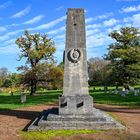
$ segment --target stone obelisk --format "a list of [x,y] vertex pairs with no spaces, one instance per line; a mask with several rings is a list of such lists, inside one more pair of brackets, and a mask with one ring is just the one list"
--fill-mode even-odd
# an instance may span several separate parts
[[85,27],[85,23],[84,10],[82,9],[68,9],[66,25],[66,42],[64,64],[64,75],[63,94],[61,98],[60,96],[59,113],[62,114],[84,114],[91,113],[91,111],[93,107],[93,102],[92,97],[89,96],[88,89],[88,78],[87,61],[86,42]]
[[46,110],[43,111],[39,117],[35,119],[31,125],[28,128],[29,131],[36,130],[65,129],[123,129],[124,127],[104,112],[97,109],[93,108],[93,98],[89,95],[88,90],[88,83],[87,64],[86,43],[84,10],[82,9],[68,9],[66,27],[66,43],[64,59],[64,78],[63,93],[59,98],[59,108],[54,108]]

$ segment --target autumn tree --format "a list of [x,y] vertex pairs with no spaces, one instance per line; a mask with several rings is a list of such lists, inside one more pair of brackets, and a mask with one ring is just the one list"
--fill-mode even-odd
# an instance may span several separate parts
[[38,81],[39,81],[38,84],[39,84],[38,86],[43,88],[52,89],[62,89],[63,81],[63,68],[58,65],[58,67],[56,64],[52,64],[44,63],[39,66],[38,67],[38,73],[37,71]]
[[[19,67],[18,70],[23,70],[25,75],[31,77],[28,79],[30,82],[31,91],[31,95],[32,95],[36,92],[38,79],[36,74],[37,74],[38,69],[37,68],[38,64],[43,63],[41,62],[47,61],[49,63],[51,60],[52,62],[54,57],[53,54],[55,53],[56,49],[52,40],[53,39],[48,38],[46,34],[44,35],[40,35],[39,33],[31,34],[27,31],[25,31],[24,36],[17,38],[16,43],[20,49],[20,58],[19,60],[23,59],[22,58],[26,59],[26,65],[24,66]],[[26,81],[23,82],[26,83]]]
[[117,31],[117,30],[114,31],[109,34],[109,35],[114,41],[113,43],[109,45],[109,51],[107,55],[106,54],[106,59],[111,61],[112,71],[112,81],[122,85],[123,84],[131,84],[129,83],[135,84],[139,81],[140,75],[139,76],[140,72],[140,33],[139,29],[132,27],[124,27]]

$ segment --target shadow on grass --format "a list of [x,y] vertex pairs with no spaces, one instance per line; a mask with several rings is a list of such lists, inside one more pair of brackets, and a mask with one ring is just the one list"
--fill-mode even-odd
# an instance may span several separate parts
[[[126,107],[123,108],[123,107],[118,108],[118,107],[115,107],[115,106],[113,107],[113,106],[110,107],[110,106],[101,105],[101,104],[100,105],[97,105],[98,104],[94,105],[96,109],[96,108],[104,111],[107,111],[107,112],[119,112],[120,113],[140,114],[140,108],[135,108],[135,109],[134,108],[133,109],[128,107],[127,109]],[[134,109],[134,110],[133,110]]]
[[0,111],[0,115],[13,116],[17,117],[18,118],[31,120],[36,118],[39,114],[41,112],[37,111],[33,111],[19,110],[15,110],[5,109],[1,109]]

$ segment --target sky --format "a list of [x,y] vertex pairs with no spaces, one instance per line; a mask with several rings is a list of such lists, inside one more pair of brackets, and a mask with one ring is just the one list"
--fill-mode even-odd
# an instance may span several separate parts
[[133,26],[139,28],[140,28],[140,0],[0,0],[0,67],[7,67],[10,72],[16,72],[19,65],[24,65],[25,61],[26,60],[18,61],[19,57],[20,51],[15,43],[16,38],[20,37],[24,34],[24,30],[29,30],[31,34],[38,32],[41,34],[47,34],[49,38],[51,38],[54,40],[57,51],[56,50],[55,56],[58,62],[62,62],[63,58],[63,52],[65,48],[66,17],[66,13],[68,8],[84,8],[85,12],[86,32],[86,43],[88,59],[92,57],[103,57],[107,52],[108,45],[114,41],[107,35],[113,30],[117,30],[121,27],[129,27]]

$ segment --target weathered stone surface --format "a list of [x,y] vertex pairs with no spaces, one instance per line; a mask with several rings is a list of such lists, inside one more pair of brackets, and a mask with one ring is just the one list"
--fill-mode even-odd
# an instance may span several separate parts
[[88,80],[87,61],[86,47],[85,30],[85,25],[84,10],[82,9],[68,9],[66,31],[66,42],[65,55],[64,76],[63,93],[62,97],[59,98],[59,114],[91,114],[91,111],[93,107],[93,100],[90,96],[88,92]]
[[59,98],[59,113],[60,115],[64,114],[71,115],[86,114],[92,114],[93,106],[93,98],[91,96],[87,95],[76,95],[74,96],[63,96]]
[[89,95],[88,90],[88,85],[87,62],[86,48],[85,29],[85,25],[84,10],[82,9],[68,9],[67,21],[66,36],[66,44],[64,60],[65,61],[64,70],[64,78],[63,93],[61,97],[59,97],[59,109],[56,108],[44,111],[41,114],[38,118],[36,118],[34,122],[30,125],[28,129],[29,131],[36,130],[62,129],[122,129],[124,128],[121,124],[117,122],[107,114],[104,112],[93,108],[93,98]]
[[39,130],[48,130],[53,129],[51,130],[69,129],[104,129],[104,130],[111,129],[124,129],[125,127],[121,125],[121,124],[117,122],[107,114],[105,112],[98,110],[94,108],[92,114],[74,115],[58,115],[58,109],[56,108],[55,108],[48,110],[44,111],[40,118],[36,119],[30,126],[28,129],[28,131]]
[[65,56],[64,75],[63,94],[64,96],[68,96],[83,95],[88,94],[88,82],[87,63],[86,45],[85,32],[85,25],[84,10],[82,9],[68,9],[67,20],[66,25],[66,41]]

